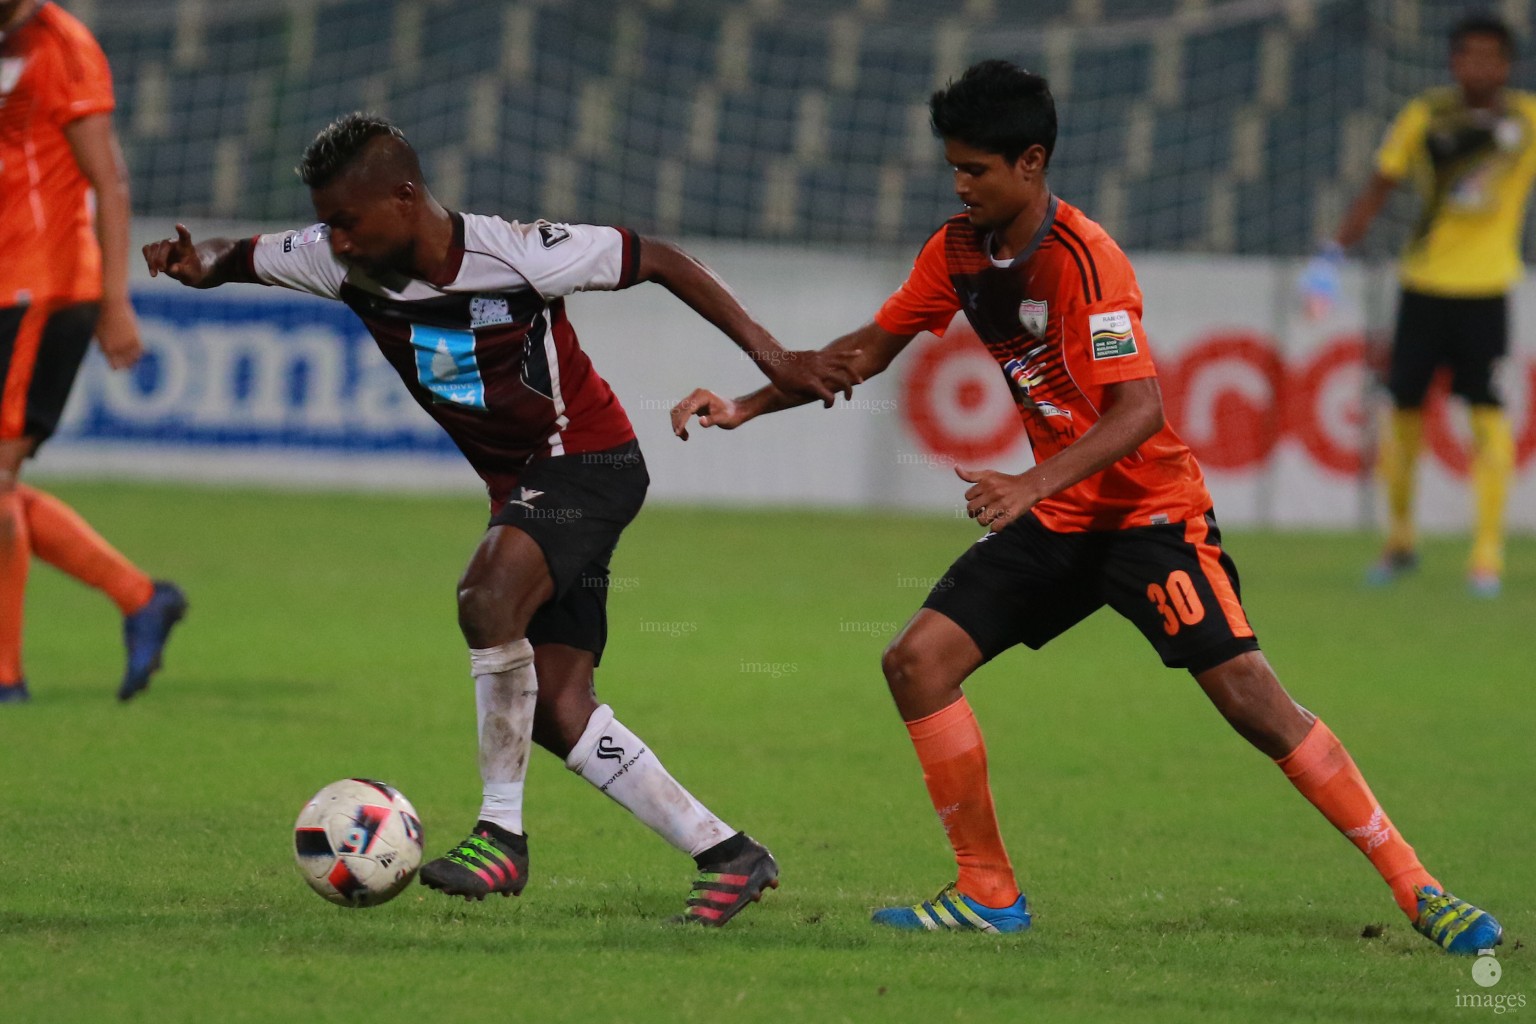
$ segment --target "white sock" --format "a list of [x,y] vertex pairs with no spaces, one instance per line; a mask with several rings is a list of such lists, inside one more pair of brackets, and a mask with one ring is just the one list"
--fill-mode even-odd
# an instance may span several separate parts
[[704,807],[668,773],[658,759],[634,733],[616,720],[610,707],[605,704],[594,710],[583,733],[566,760],[566,766],[614,800],[676,848],[693,856],[735,835],[735,831]]
[[480,775],[483,783],[483,803],[478,817],[519,835],[523,833],[523,797],[537,692],[533,648],[526,638],[491,648],[471,650],[471,666],[475,681]]

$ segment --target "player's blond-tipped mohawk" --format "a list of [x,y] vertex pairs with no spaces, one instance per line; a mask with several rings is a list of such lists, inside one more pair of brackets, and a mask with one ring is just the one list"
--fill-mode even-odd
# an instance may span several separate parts
[[370,140],[384,136],[396,139],[407,148],[411,148],[402,131],[390,121],[378,115],[360,112],[352,112],[338,118],[325,127],[306,148],[300,163],[295,170],[303,182],[312,189],[324,188],[359,155]]

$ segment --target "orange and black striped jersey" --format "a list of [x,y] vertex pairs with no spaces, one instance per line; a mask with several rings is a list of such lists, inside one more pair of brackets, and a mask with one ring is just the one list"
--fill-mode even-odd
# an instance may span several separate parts
[[[1006,262],[993,258],[990,235],[973,226],[963,214],[950,220],[926,242],[907,281],[880,309],[875,323],[892,334],[941,333],[961,310],[1002,370],[1016,399],[1037,463],[1049,458],[1083,435],[1099,420],[1107,385],[1157,375],[1141,321],[1143,299],[1129,260],[1104,230],[1075,207],[1053,196],[1039,230],[1024,251]],[[1167,424],[1158,433],[1109,468],[1038,503],[1034,510],[1044,525],[1056,531],[1116,530],[1199,518],[1212,504],[1193,453]]]

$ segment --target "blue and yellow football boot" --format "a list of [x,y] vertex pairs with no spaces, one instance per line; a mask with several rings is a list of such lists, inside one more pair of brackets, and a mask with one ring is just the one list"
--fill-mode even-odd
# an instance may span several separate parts
[[1502,927],[1490,914],[1454,896],[1428,886],[1414,889],[1418,899],[1418,914],[1414,924],[1415,930],[1451,953],[1459,955],[1477,955],[1479,950],[1493,948],[1502,942]]
[[913,906],[884,908],[873,913],[871,920],[876,925],[904,930],[923,931],[955,930],[994,933],[1011,933],[1025,931],[1032,924],[1025,897],[1022,893],[1013,904],[1002,908],[988,908],[956,890],[952,882],[932,899]]

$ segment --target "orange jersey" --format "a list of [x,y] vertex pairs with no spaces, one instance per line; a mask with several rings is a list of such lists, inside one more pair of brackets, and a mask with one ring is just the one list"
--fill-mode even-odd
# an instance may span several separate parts
[[[1044,222],[1027,249],[1007,263],[991,258],[990,236],[971,225],[964,215],[951,219],[925,244],[907,281],[879,310],[875,323],[892,334],[942,333],[961,309],[1002,370],[1015,397],[1037,463],[1052,457],[1089,430],[1099,420],[1107,384],[1156,376],[1141,318],[1143,298],[1127,257],[1103,229],[1076,208],[1052,196]],[[1197,519],[1212,505],[1194,454],[1168,425],[1111,467],[1041,501],[1033,509],[1045,527],[1058,531],[1112,530]]]
[[88,182],[80,170],[63,130],[70,122],[89,115],[110,112],[115,105],[109,66],[99,45],[83,24],[53,3],[44,3],[26,20],[0,38],[0,307],[50,300],[77,303],[101,298],[101,253],[95,236]]

